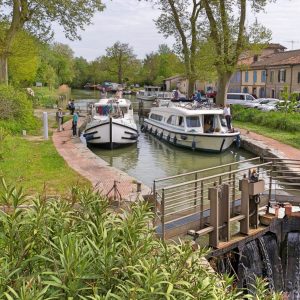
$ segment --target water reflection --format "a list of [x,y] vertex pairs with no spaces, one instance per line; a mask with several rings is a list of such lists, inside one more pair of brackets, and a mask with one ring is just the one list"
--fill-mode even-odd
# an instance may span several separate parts
[[99,148],[92,148],[93,151],[112,166],[120,169],[137,178],[147,185],[152,185],[154,179],[169,176],[180,174],[186,172],[212,167],[223,164],[227,164],[233,162],[253,157],[253,155],[243,150],[238,150],[233,147],[224,153],[220,154],[214,154],[195,152],[179,148],[163,142],[152,136],[146,133],[140,133],[139,139],[136,145],[124,148],[116,149],[112,151]]

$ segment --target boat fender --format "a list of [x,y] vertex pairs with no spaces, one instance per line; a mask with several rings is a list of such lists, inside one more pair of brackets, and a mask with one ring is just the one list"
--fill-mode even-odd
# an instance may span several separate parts
[[241,141],[240,136],[241,135],[237,135],[235,142],[236,147],[239,148],[240,148]]
[[177,142],[177,140],[176,135],[175,137],[174,135],[173,142],[175,146]]
[[192,144],[192,150],[194,151],[196,147],[196,143],[193,139]]
[[162,139],[163,137],[163,130],[160,134],[159,139]]
[[155,137],[156,136],[158,132],[157,128],[154,133]]
[[167,140],[169,143],[170,139],[170,135],[167,136]]
[[152,126],[149,130],[150,135],[152,132]]

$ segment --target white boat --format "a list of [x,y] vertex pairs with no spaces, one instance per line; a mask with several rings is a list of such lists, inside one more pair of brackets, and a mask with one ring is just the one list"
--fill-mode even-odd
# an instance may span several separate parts
[[144,132],[151,133],[161,140],[162,140],[177,146],[198,150],[210,152],[222,152],[229,148],[234,141],[239,145],[240,141],[240,133],[227,129],[226,121],[223,115],[223,109],[218,108],[206,107],[197,108],[191,104],[174,104],[170,102],[168,107],[164,106],[157,107],[153,107],[150,111],[148,119],[145,119],[141,129]]
[[111,149],[121,146],[136,143],[138,138],[138,133],[137,126],[134,120],[133,113],[133,109],[131,103],[128,99],[107,98],[105,99],[101,99],[99,102],[95,103],[92,109],[92,119],[87,125],[83,135],[86,139],[87,143],[107,147]]
[[160,87],[156,86],[144,86],[144,89],[137,92],[136,98],[139,100],[146,101],[154,101],[157,97],[160,91]]

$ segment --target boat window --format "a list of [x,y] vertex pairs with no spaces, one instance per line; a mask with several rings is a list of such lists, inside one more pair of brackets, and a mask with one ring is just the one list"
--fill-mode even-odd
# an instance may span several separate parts
[[221,126],[226,127],[227,127],[227,125],[225,117],[222,115],[220,115],[219,118],[220,118]]
[[167,123],[172,125],[176,125],[176,116],[172,115],[168,118]]
[[182,127],[186,126],[184,124],[184,120],[183,116],[179,116],[178,119],[178,126]]
[[190,117],[186,117],[186,123],[187,127],[201,127],[200,120],[198,116],[188,116]]
[[163,117],[163,116],[156,114],[152,113],[150,116],[150,119],[157,120],[158,121],[162,121]]
[[204,132],[207,133],[214,132],[216,126],[215,125],[215,120],[214,115],[204,115]]
[[96,112],[100,115],[108,115],[111,111],[112,107],[111,107],[107,105],[103,106],[97,106],[96,108]]

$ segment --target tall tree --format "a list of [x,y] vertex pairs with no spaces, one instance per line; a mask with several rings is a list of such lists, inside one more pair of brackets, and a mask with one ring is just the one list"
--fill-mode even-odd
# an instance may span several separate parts
[[245,24],[248,4],[253,11],[257,12],[263,9],[268,2],[275,1],[273,0],[201,0],[210,26],[210,40],[213,42],[216,54],[214,62],[218,76],[218,85],[217,104],[224,104],[226,97],[227,90],[230,78],[235,70],[239,57],[243,51],[249,47],[252,40],[256,43],[263,43],[268,41],[270,37],[269,33],[264,27],[259,25],[257,22],[254,24],[255,30],[252,28],[248,33]]
[[156,24],[160,32],[166,37],[172,36],[176,38],[177,45],[182,55],[185,67],[185,73],[189,82],[188,93],[192,94],[194,90],[194,85],[196,78],[196,72],[195,65],[197,46],[199,35],[199,27],[200,29],[199,18],[202,7],[202,0],[151,0],[156,3],[162,12],[160,16],[156,21]]
[[117,75],[118,83],[122,84],[124,80],[128,75],[129,71],[136,66],[138,62],[132,48],[128,44],[124,44],[117,41],[113,46],[106,49],[106,69],[109,73],[113,75]]
[[[103,10],[104,6],[101,0],[85,0],[87,1],[77,0],[70,1],[52,0],[0,0],[0,4],[3,9],[0,15],[0,26],[4,27],[4,29],[4,35],[0,37],[0,83],[8,83],[8,68],[7,61],[10,54],[13,41],[17,33],[24,28],[28,29],[32,33],[41,37],[49,37],[54,32],[50,29],[53,23],[57,23],[63,27],[66,37],[70,39],[79,39],[78,29],[84,29],[84,25],[89,25],[95,12]],[[8,26],[4,26],[4,21],[8,21]]]

